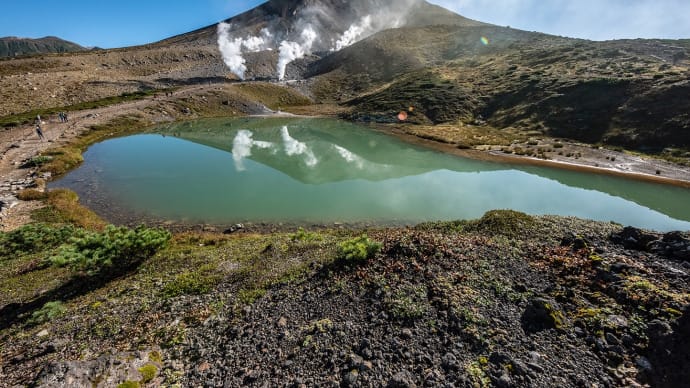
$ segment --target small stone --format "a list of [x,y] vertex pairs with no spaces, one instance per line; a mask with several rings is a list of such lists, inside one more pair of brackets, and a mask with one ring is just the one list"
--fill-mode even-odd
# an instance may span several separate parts
[[363,371],[369,371],[373,369],[373,365],[372,362],[368,361],[363,361],[360,365],[360,370]]
[[49,335],[49,333],[47,329],[44,329],[42,330],[35,335],[40,338],[45,337]]
[[406,328],[401,331],[401,337],[404,339],[410,339],[413,337],[413,333],[412,332],[409,328]]
[[544,368],[539,365],[533,362],[529,362],[525,365],[531,369],[537,372],[542,373],[544,372]]
[[408,372],[403,371],[395,374],[392,379],[388,381],[387,387],[392,388],[413,388],[417,385],[412,381],[412,378]]
[[356,383],[359,376],[359,374],[357,370],[352,370],[345,374],[343,378],[342,382],[344,386],[354,386]]
[[501,388],[505,388],[512,387],[513,383],[510,377],[507,373],[503,373],[496,381],[495,383],[497,387]]
[[455,370],[459,369],[459,364],[455,355],[449,352],[445,354],[442,358],[442,367],[447,370]]
[[635,363],[638,368],[642,371],[647,372],[652,371],[653,367],[649,360],[645,357],[644,356],[640,356],[636,361]]
[[284,317],[280,317],[278,321],[277,322],[277,326],[280,327],[286,327],[287,325],[287,319]]
[[352,367],[359,367],[363,361],[363,359],[362,357],[355,354],[350,354],[348,358],[349,358],[349,362]]
[[614,334],[610,333],[606,333],[605,337],[608,344],[611,345],[618,345],[621,343],[620,341]]

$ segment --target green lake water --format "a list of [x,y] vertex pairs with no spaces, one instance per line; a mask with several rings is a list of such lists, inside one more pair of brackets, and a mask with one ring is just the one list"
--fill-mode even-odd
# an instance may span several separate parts
[[84,155],[83,165],[50,185],[75,190],[83,203],[113,222],[150,219],[200,223],[269,222],[329,223],[333,222],[412,223],[429,220],[474,219],[492,209],[513,209],[536,215],[547,214],[574,216],[658,230],[690,230],[690,190],[608,176],[540,167],[508,165],[461,158],[408,144],[390,136],[342,121],[322,119],[252,118],[204,120],[161,127],[150,133],[108,140],[90,147]]

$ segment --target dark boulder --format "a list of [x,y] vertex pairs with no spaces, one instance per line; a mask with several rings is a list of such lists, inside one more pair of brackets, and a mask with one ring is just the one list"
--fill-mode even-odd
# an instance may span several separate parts
[[657,235],[632,227],[626,227],[618,233],[613,233],[610,237],[611,241],[617,244],[623,245],[627,249],[631,249],[643,251],[648,251],[651,243],[659,239]]
[[530,301],[521,318],[522,325],[524,330],[531,333],[549,329],[562,329],[566,323],[565,317],[559,305],[553,300],[539,297],[535,297]]

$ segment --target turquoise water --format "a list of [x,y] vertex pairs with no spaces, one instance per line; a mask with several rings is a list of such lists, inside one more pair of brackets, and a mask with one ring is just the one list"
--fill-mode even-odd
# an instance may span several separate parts
[[252,222],[373,222],[384,223],[477,218],[490,209],[513,209],[532,214],[552,214],[574,216],[659,230],[690,230],[690,190],[608,176],[540,167],[518,166],[465,159],[412,145],[375,131],[337,120],[316,119],[253,118],[206,120],[158,128],[152,133],[113,139],[92,146],[84,155],[84,164],[50,186],[74,189],[86,205],[112,221],[134,218],[213,223]]

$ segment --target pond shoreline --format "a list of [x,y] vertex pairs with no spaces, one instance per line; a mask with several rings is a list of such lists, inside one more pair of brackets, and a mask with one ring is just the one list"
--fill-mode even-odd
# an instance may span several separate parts
[[[151,113],[152,107],[160,106],[161,100],[155,96],[144,99],[90,110],[72,112],[69,123],[60,123],[50,117],[43,122],[46,141],[38,140],[32,125],[10,128],[0,133],[0,177],[0,230],[7,231],[31,222],[31,212],[43,205],[38,201],[22,201],[17,199],[18,192],[27,188],[45,189],[45,181],[54,178],[47,174],[39,174],[36,167],[24,168],[22,164],[48,150],[68,145],[96,125],[103,125],[116,118],[125,115],[141,116],[146,112],[145,118],[150,125],[184,121],[206,117],[218,117],[217,112],[190,117]],[[404,127],[371,126],[378,130],[403,140],[442,152],[472,159],[524,165],[544,166],[590,173],[619,176],[631,179],[690,188],[690,169],[661,160],[644,158],[615,151],[594,149],[568,142],[569,147],[587,148],[589,152],[576,160],[544,160],[532,157],[507,154],[495,149],[482,150],[472,149],[461,149],[454,145],[423,138],[405,131]],[[185,88],[168,98],[167,102],[176,103],[185,98],[223,89],[223,85],[205,85]],[[285,116],[294,117],[332,117],[338,114],[334,112],[319,112],[319,106],[297,107],[298,114],[289,113],[289,108],[284,108]],[[615,154],[619,163],[603,165],[604,155]],[[663,175],[655,175],[649,171],[663,169]],[[261,230],[272,230],[272,226]],[[246,117],[253,114],[239,114]]]
[[[659,159],[641,157],[611,150],[593,149],[584,145],[575,143],[565,143],[572,149],[589,149],[589,154],[574,160],[563,157],[546,160],[530,156],[505,153],[497,149],[484,150],[459,148],[455,145],[425,138],[412,134],[398,127],[394,128],[375,126],[377,130],[393,135],[409,143],[420,145],[442,152],[476,160],[522,165],[542,166],[574,171],[621,177],[640,181],[663,184],[686,188],[690,188],[690,169]],[[606,155],[615,155],[618,163],[603,164]],[[665,171],[665,175],[657,175],[651,172],[661,168]],[[616,165],[628,165],[628,169]]]

